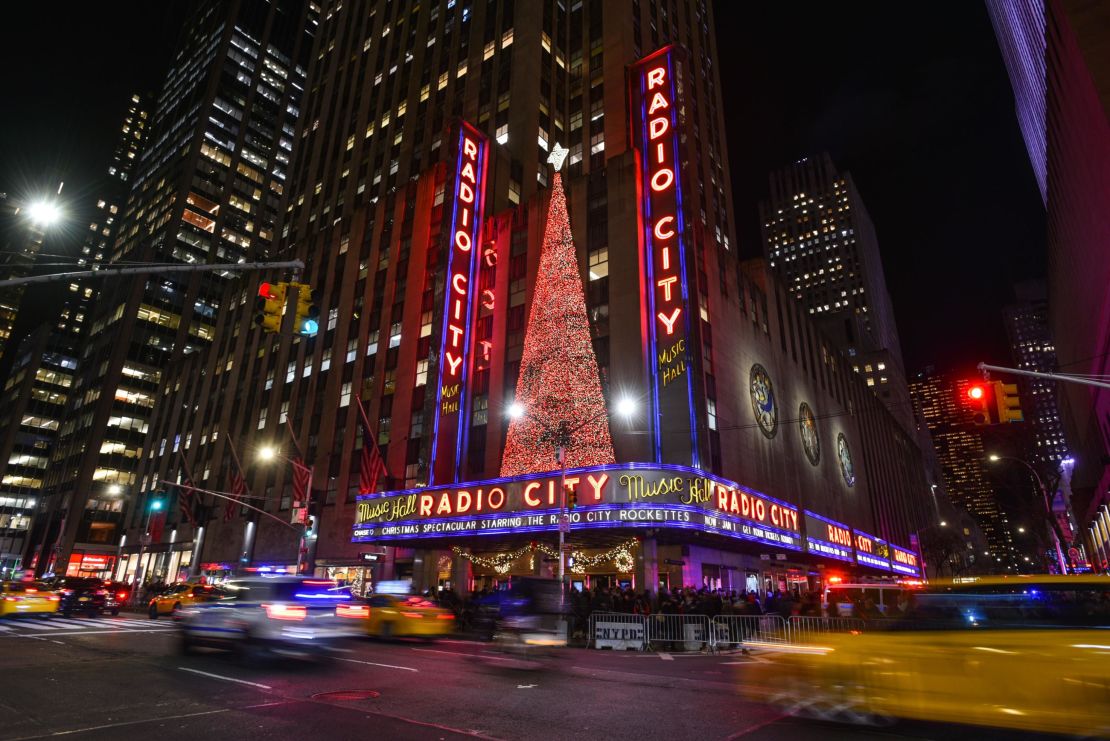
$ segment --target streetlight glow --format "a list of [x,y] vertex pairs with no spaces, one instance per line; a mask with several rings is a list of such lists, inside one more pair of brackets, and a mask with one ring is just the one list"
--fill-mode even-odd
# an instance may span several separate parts
[[617,413],[622,416],[628,418],[635,414],[637,409],[637,404],[632,398],[624,397],[617,401],[616,409]]
[[1000,456],[992,453],[988,457],[988,459],[992,462],[996,462],[1000,460]]
[[524,414],[524,409],[522,405],[517,402],[513,402],[508,409],[509,416],[513,419],[520,419]]
[[1023,527],[1018,527],[1017,530],[1018,533],[1023,533],[1025,532],[1025,528]]
[[56,204],[46,201],[39,201],[29,204],[26,210],[29,219],[38,226],[47,227],[59,220],[61,215],[61,210]]
[[107,490],[107,493],[114,496],[122,493],[122,489],[120,485],[116,484],[110,485]]
[[276,452],[274,448],[270,446],[265,446],[258,450],[258,456],[261,460],[268,461],[273,460],[276,456]]

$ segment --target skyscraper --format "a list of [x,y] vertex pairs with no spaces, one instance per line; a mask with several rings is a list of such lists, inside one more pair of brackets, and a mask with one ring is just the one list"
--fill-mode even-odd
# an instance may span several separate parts
[[816,157],[804,158],[770,175],[770,198],[760,204],[761,229],[765,256],[792,294],[853,359],[853,370],[858,373],[910,432],[914,427],[901,349],[892,303],[887,290],[875,228],[851,175],[838,171],[827,153]]
[[[1014,285],[1016,301],[1004,308],[1004,322],[1015,368],[1050,373],[1057,370],[1057,356],[1049,325],[1049,310],[1046,288],[1042,281],[1032,281]],[[1056,382],[1040,378],[1023,377],[1015,379],[1022,391],[1022,408],[1029,431],[1029,459],[1043,471],[1055,473],[1068,452],[1068,447],[1059,413]]]
[[[700,2],[466,3],[335,2],[321,10],[277,255],[303,257],[307,268],[295,278],[320,292],[321,323],[316,336],[267,335],[253,325],[254,286],[241,286],[217,313],[214,344],[166,371],[139,477],[141,491],[187,473],[207,491],[227,492],[241,471],[253,502],[278,519],[293,520],[302,503],[294,472],[310,467],[314,522],[305,543],[320,570],[364,582],[362,543],[380,541],[365,523],[383,505],[362,484],[363,454],[376,443],[385,458],[389,502],[426,490],[440,493],[439,514],[511,506],[497,481],[521,365],[527,319],[535,290],[554,181],[547,161],[558,143],[568,149],[562,178],[601,389],[610,404],[627,397],[640,409],[631,422],[610,425],[617,467],[640,461],[642,468],[571,471],[569,480],[607,496],[671,472],[698,489],[683,505],[673,487],[662,521],[695,523],[689,529],[746,534],[696,545],[672,539],[644,530],[641,583],[746,583],[809,578],[803,566],[820,547],[854,561],[822,528],[850,541],[850,524],[904,545],[918,525],[924,485],[919,450],[811,320],[792,302],[761,260],[741,262],[736,254],[710,4]],[[295,568],[299,531],[204,494],[206,536],[193,566],[216,571],[245,564]],[[373,551],[375,578],[393,576],[428,585],[471,562],[466,558],[518,541],[534,527],[552,529],[546,512],[539,525],[508,519],[501,539],[407,540],[386,533]],[[719,526],[691,503],[713,491],[749,521]],[[136,573],[139,518],[132,518],[122,573]],[[813,552],[801,540],[805,506],[815,508]],[[791,555],[764,567],[757,549],[784,545]],[[154,570],[172,576],[187,556],[156,560]],[[577,534],[581,549],[601,549],[596,528]],[[911,571],[916,557],[904,549],[885,556]],[[172,513],[179,534],[198,531]],[[257,454],[265,445],[279,452],[264,463]],[[444,536],[463,526],[438,522]]]
[[948,499],[956,506],[970,513],[976,521],[990,546],[991,556],[1009,562],[1013,555],[1013,539],[1007,516],[1000,504],[998,494],[986,473],[985,464],[988,455],[983,438],[983,428],[975,426],[973,409],[967,402],[967,390],[971,382],[949,374],[921,373],[910,384],[916,414],[923,420],[929,430],[940,466]]
[[[150,116],[148,141],[129,178],[128,199],[118,215],[108,260],[191,264],[240,262],[271,253],[303,87],[312,26],[305,3],[243,0],[230,3],[203,2],[188,20],[171,67]],[[135,474],[164,373],[212,341],[215,319],[228,289],[241,279],[226,271],[115,278],[102,281],[81,354],[81,375],[75,383],[48,474],[49,507],[34,542],[40,572],[83,553],[116,553],[121,517],[94,528],[90,515],[109,497],[137,501]],[[173,455],[183,441],[174,440],[170,451],[148,449],[148,455]],[[105,245],[92,247],[93,258]],[[125,149],[123,159],[135,160]]]
[[[1016,0],[987,3],[1014,89],[1017,113],[1033,169],[1045,197],[1048,226],[1048,290],[1051,332],[1061,372],[1100,378],[1110,377],[1110,294],[1104,288],[1110,281],[1110,225],[1104,215],[1110,210],[1110,59],[1110,5],[1079,0]],[[1057,388],[1064,429],[1076,461],[1071,481],[1075,511],[1082,531],[1089,531],[1100,508],[1110,503],[1110,390],[1065,382]]]

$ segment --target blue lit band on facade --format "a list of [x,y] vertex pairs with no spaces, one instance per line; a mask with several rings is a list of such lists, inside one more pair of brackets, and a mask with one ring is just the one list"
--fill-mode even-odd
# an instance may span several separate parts
[[853,544],[858,564],[880,569],[886,571],[890,571],[890,548],[886,541],[859,530],[853,528]]
[[890,543],[891,557],[890,566],[892,571],[909,576],[922,577],[918,556],[913,551],[895,546]]
[[806,550],[811,553],[843,561],[851,562],[855,561],[851,540],[851,530],[848,526],[805,509],[806,543]]

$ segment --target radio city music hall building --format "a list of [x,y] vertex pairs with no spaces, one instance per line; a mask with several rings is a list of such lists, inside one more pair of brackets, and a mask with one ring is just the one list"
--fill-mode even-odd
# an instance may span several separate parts
[[[635,399],[637,414],[606,420],[611,458],[576,466],[576,434],[569,436],[565,481],[578,498],[570,519],[571,579],[584,583],[617,580],[643,588],[707,584],[733,589],[814,581],[824,568],[889,575],[921,573],[910,537],[924,520],[925,482],[919,449],[761,261],[738,259],[710,11],[707,3],[631,2],[461,4],[347,3],[323,13],[294,163],[282,252],[306,259],[305,280],[322,292],[319,335],[278,341],[251,328],[250,286],[221,320],[212,354],[177,372],[172,395],[190,399],[156,415],[153,438],[194,435],[184,457],[211,489],[226,489],[231,439],[245,460],[261,445],[291,446],[290,426],[312,469],[319,517],[313,552],[318,572],[373,580],[411,578],[416,589],[448,584],[461,590],[525,574],[555,574],[561,474],[548,448],[521,472],[505,476],[511,407],[531,370],[549,362],[524,340],[550,275],[539,269],[544,238],[564,220],[555,189],[564,191],[599,389],[610,406],[619,398]],[[212,514],[199,560],[210,566],[295,563],[297,542],[290,530],[243,510],[229,520]],[[277,517],[289,517],[292,470],[245,463],[250,489]],[[361,399],[390,473],[377,492],[359,492],[361,448],[366,442],[357,400]],[[144,464],[144,481],[174,476],[175,463],[154,456]],[[558,143],[570,150],[558,178],[546,161]]]

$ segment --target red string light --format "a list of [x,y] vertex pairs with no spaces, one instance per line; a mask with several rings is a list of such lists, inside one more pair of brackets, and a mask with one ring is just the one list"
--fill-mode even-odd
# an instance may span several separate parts
[[510,423],[500,475],[507,476],[552,471],[559,467],[551,434],[562,424],[573,431],[566,449],[566,467],[592,466],[615,462],[604,397],[602,393],[597,362],[593,350],[585,301],[560,173],[555,171],[537,278],[527,325],[515,400],[526,412]]

